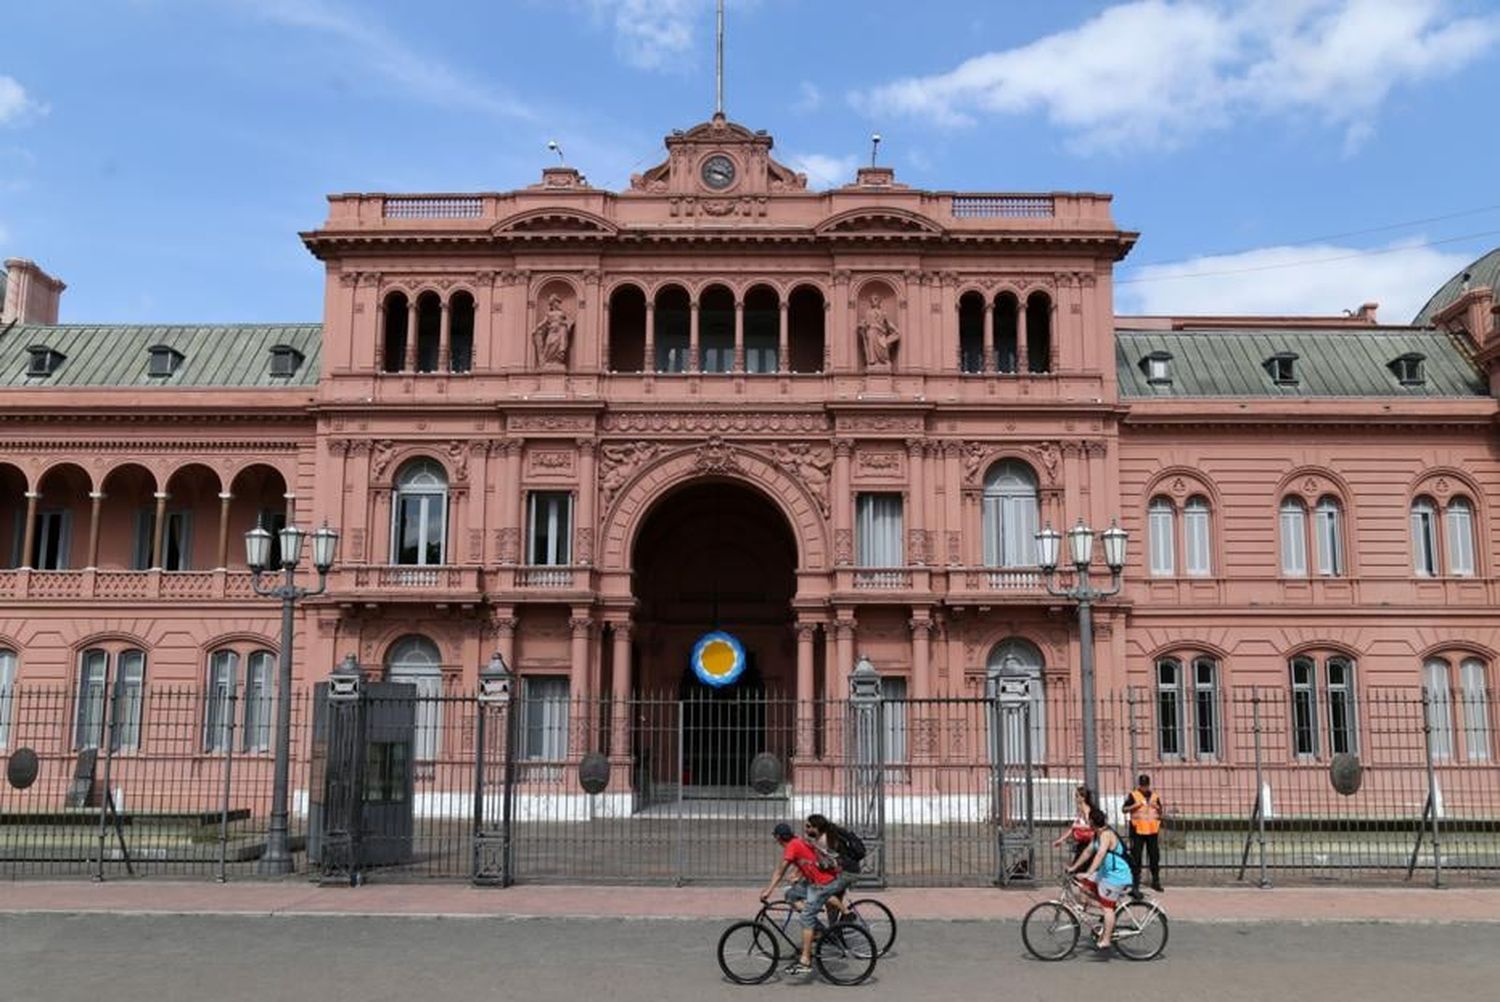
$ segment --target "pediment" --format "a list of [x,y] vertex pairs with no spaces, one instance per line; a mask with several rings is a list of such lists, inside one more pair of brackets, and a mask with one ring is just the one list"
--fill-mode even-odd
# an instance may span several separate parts
[[496,224],[491,231],[495,236],[615,236],[619,229],[613,222],[593,212],[572,208],[547,207],[530,210],[510,216]]
[[908,210],[886,207],[857,207],[837,214],[823,221],[814,229],[815,235],[828,237],[861,236],[939,237],[943,234],[942,228],[930,218]]

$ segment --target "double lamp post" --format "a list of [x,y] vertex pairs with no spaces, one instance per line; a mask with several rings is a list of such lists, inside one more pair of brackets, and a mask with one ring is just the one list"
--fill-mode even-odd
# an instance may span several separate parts
[[1093,560],[1095,533],[1081,518],[1066,534],[1074,575],[1070,586],[1060,588],[1055,584],[1063,535],[1049,526],[1035,533],[1038,563],[1043,572],[1046,589],[1050,595],[1069,599],[1077,604],[1080,636],[1080,666],[1085,784],[1095,797],[1099,797],[1096,722],[1092,608],[1094,602],[1115,595],[1120,591],[1122,572],[1126,558],[1127,533],[1112,520],[1109,528],[1100,533],[1105,562],[1112,578],[1108,588],[1093,587],[1090,573]]

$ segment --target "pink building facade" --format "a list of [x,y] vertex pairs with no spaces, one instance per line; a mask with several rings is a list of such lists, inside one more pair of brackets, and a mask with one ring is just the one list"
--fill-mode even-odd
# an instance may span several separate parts
[[[719,118],[666,138],[667,158],[619,193],[594,189],[570,168],[548,168],[535,186],[503,194],[332,195],[327,220],[302,238],[327,270],[322,324],[175,328],[57,325],[58,283],[28,261],[8,261],[0,350],[0,686],[47,685],[76,690],[74,744],[87,740],[90,691],[107,667],[145,685],[215,686],[230,670],[247,693],[268,691],[280,631],[277,605],[252,595],[241,536],[255,524],[334,525],[343,537],[327,594],[300,607],[295,655],[299,680],[320,680],[347,651],[371,674],[413,681],[426,691],[464,691],[497,649],[536,699],[679,695],[694,687],[687,663],[694,640],[716,625],[736,633],[750,658],[743,686],[805,701],[844,697],[855,658],[869,656],[894,694],[915,698],[980,695],[991,665],[1032,677],[1035,691],[1064,693],[1076,685],[1081,645],[1072,607],[1047,595],[1034,557],[1037,528],[1119,524],[1131,534],[1123,592],[1096,609],[1095,654],[1101,689],[1148,691],[1160,753],[1212,761],[1227,740],[1200,719],[1234,685],[1315,693],[1321,724],[1293,738],[1298,755],[1324,757],[1348,744],[1365,692],[1384,686],[1442,686],[1481,701],[1482,741],[1454,742],[1454,757],[1493,755],[1487,696],[1500,667],[1497,404],[1496,253],[1438,293],[1416,326],[1381,326],[1370,309],[1339,318],[1119,317],[1113,310],[1112,270],[1134,244],[1104,195],[962,193],[909,189],[887,168],[862,168],[853,184],[818,193],[771,156],[771,138]],[[812,758],[817,736],[799,727],[795,756]]]

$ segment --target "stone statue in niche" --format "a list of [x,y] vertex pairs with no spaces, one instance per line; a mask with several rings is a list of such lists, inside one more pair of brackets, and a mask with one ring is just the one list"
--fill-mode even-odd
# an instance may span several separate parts
[[901,337],[898,330],[886,315],[881,305],[882,296],[872,293],[869,298],[869,304],[859,328],[867,369],[889,371],[892,366],[892,358],[895,346]]
[[562,307],[560,297],[554,294],[549,297],[545,314],[531,332],[538,368],[566,368],[567,356],[574,321]]

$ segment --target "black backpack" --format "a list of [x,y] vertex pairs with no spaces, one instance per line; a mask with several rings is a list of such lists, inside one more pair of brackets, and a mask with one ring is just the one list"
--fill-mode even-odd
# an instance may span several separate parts
[[860,872],[862,859],[866,856],[867,850],[863,842],[853,831],[837,826],[831,826],[832,833],[837,841],[841,866],[846,872],[856,873]]

